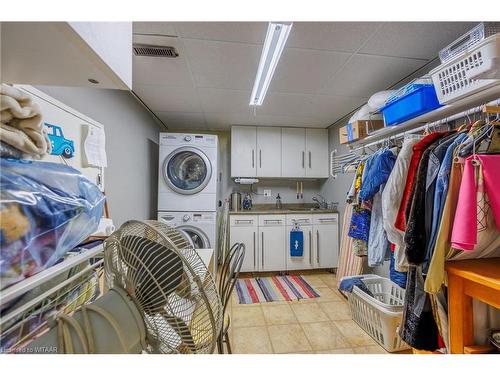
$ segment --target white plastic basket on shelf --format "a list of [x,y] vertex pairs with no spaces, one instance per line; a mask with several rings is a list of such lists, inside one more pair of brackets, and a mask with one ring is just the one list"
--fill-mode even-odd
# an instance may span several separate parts
[[485,39],[469,50],[465,51],[446,63],[439,66],[430,72],[436,91],[438,99],[441,104],[447,104],[490,87],[500,84],[500,34],[495,34]]
[[405,291],[397,285],[388,279],[380,277],[378,278],[369,278],[362,280],[375,297],[370,296],[355,286],[352,292],[348,297],[350,309],[353,320],[357,322],[360,326],[388,352],[395,352],[409,349],[410,348],[405,342],[400,339],[398,332],[402,320],[403,312],[404,297]]

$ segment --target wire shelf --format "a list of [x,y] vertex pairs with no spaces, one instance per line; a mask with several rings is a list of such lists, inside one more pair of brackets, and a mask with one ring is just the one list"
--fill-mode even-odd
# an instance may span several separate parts
[[[96,299],[101,293],[100,281],[103,271],[102,245],[95,249],[89,250],[70,257],[57,265],[42,272],[46,275],[37,275],[39,280],[44,281],[31,283],[32,287],[25,291],[22,285],[15,285],[0,293],[2,308],[0,323],[0,353],[25,353],[24,347],[35,338],[49,329],[59,314],[71,314],[79,307]],[[4,294],[11,297],[13,293],[12,288],[23,289],[23,293],[7,300],[3,298]],[[51,348],[46,348],[49,352]]]

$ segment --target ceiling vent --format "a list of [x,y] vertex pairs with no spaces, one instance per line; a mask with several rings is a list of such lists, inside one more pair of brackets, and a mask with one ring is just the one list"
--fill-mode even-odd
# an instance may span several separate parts
[[179,55],[174,47],[166,46],[161,46],[142,44],[134,44],[133,47],[134,55],[139,56],[161,57],[174,58],[178,57]]

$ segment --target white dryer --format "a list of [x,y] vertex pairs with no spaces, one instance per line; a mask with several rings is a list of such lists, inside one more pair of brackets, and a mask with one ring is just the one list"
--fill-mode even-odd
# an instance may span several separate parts
[[159,166],[158,211],[217,211],[217,192],[218,140],[217,135],[175,133],[160,133]]

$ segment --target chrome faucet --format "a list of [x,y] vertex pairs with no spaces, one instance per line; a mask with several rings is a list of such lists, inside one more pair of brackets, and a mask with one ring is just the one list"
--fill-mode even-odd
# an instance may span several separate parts
[[318,204],[320,210],[321,209],[326,209],[328,208],[328,204],[326,200],[323,196],[319,194],[315,194],[315,196],[313,196],[312,200]]

